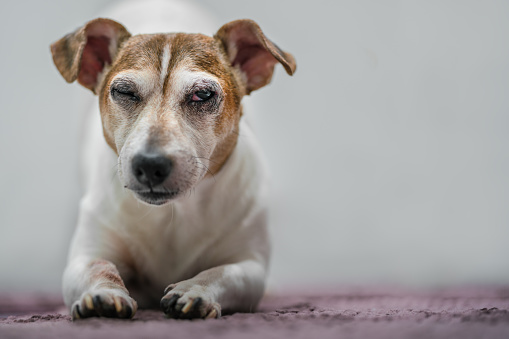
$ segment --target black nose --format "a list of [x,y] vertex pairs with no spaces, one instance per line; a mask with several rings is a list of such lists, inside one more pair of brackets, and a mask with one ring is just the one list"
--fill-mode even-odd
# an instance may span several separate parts
[[171,172],[174,163],[168,158],[159,154],[145,153],[139,153],[132,160],[132,171],[139,182],[144,185],[151,187],[151,188],[164,182]]

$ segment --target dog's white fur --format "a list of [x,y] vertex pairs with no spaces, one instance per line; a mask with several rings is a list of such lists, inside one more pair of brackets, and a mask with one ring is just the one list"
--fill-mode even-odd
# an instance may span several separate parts
[[[87,157],[85,170],[87,187],[85,195],[81,200],[78,224],[73,238],[67,267],[64,276],[64,297],[66,304],[70,307],[81,302],[85,295],[98,293],[101,288],[89,285],[87,279],[87,264],[98,258],[108,259],[117,263],[123,259],[116,257],[125,250],[112,247],[114,237],[120,236],[134,254],[135,266],[149,278],[151,287],[144,286],[143,291],[130,290],[131,295],[143,306],[151,304],[145,295],[147,291],[152,291],[150,299],[160,298],[168,284],[181,282],[182,277],[200,267],[219,266],[224,269],[214,284],[200,292],[192,288],[192,279],[185,282],[179,290],[184,292],[183,302],[196,297],[217,301],[223,309],[239,308],[248,311],[255,307],[263,292],[270,250],[266,218],[267,172],[257,143],[247,124],[241,122],[241,133],[235,150],[223,168],[215,176],[203,179],[189,195],[162,207],[156,207],[140,203],[131,192],[123,187],[117,175],[117,157],[104,141],[97,110],[87,134],[85,146]],[[249,287],[252,291],[247,300],[237,299],[238,291]],[[129,279],[129,269],[116,264],[124,280]],[[127,298],[123,290],[112,290],[108,292]],[[200,204],[201,199],[211,201],[209,205]],[[201,277],[215,272],[203,271]],[[222,266],[227,260],[233,264]],[[231,258],[231,251],[237,253]]]
[[[134,313],[138,305],[150,307],[163,296],[179,295],[178,303],[186,310],[196,298],[201,298],[199,317],[216,317],[225,311],[249,311],[255,308],[263,293],[270,252],[267,224],[267,172],[261,152],[248,125],[241,119],[237,145],[220,171],[212,176],[206,176],[207,162],[203,160],[198,182],[183,196],[163,206],[157,207],[140,202],[127,187],[131,185],[130,164],[131,157],[146,145],[149,137],[150,115],[140,118],[129,138],[118,143],[123,145],[116,155],[104,140],[99,110],[95,108],[90,114],[85,130],[83,169],[85,177],[85,193],[80,203],[78,221],[63,279],[64,299],[75,319],[83,315],[83,310],[97,308],[97,301],[114,306],[118,313],[125,307],[130,307]],[[190,135],[189,126],[177,126],[174,142],[164,150],[169,154],[184,150],[191,152],[198,147],[211,148]],[[149,92],[154,86],[161,86],[166,76],[168,62],[171,57],[169,48],[165,45],[160,56],[164,66],[159,76],[146,78],[144,74],[117,74],[116,77],[130,77]],[[184,68],[176,72],[172,85],[177,92],[196,81],[217,81],[209,74],[201,74]],[[130,290],[112,284],[101,272],[118,272]],[[186,7],[183,3],[172,2],[172,9],[182,13]],[[168,6],[167,2],[155,1],[156,6]],[[124,134],[114,138],[125,138]]]

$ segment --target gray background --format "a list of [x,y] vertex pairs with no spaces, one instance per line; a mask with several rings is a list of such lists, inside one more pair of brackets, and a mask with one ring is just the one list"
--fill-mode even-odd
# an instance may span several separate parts
[[[273,182],[274,253],[270,280],[272,289],[341,284],[391,284],[429,287],[456,284],[509,284],[509,1],[301,1],[279,0],[236,1],[217,0],[199,2],[222,22],[247,17],[256,20],[270,38],[297,57],[298,72],[289,78],[279,66],[270,86],[253,94],[253,124],[269,160]],[[68,245],[74,226],[80,192],[77,162],[80,120],[75,104],[90,95],[78,85],[67,85],[52,64],[48,44],[94,17],[111,1],[88,0],[84,1],[51,0],[1,1],[0,19],[1,48],[0,65],[0,291],[21,290],[58,291]]]

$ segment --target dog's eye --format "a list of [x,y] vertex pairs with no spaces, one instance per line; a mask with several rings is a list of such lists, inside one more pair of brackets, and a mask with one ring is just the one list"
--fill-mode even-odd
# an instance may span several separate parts
[[139,96],[134,92],[128,89],[126,89],[119,87],[112,87],[111,90],[111,94],[113,98],[118,99],[124,99],[129,100],[134,102],[138,102],[141,100]]
[[214,97],[215,93],[214,91],[203,89],[204,90],[199,90],[194,92],[192,96],[191,101],[196,102],[204,102],[209,100]]

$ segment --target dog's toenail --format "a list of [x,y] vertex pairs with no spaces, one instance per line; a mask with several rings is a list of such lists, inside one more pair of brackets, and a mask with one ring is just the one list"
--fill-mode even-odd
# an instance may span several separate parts
[[94,306],[92,298],[90,295],[86,295],[84,298],[85,304],[87,308],[87,309],[92,310],[94,309]]

